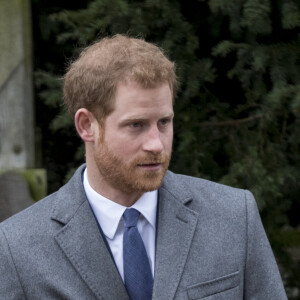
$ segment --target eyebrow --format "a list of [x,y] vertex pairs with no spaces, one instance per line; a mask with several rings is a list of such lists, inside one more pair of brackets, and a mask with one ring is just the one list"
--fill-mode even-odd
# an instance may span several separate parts
[[[128,117],[127,117],[119,122],[119,126],[121,126],[131,122],[135,122],[148,120],[148,118],[146,118],[139,116],[130,116]],[[171,113],[160,118],[159,119],[159,120],[164,119],[172,119],[174,116],[174,112]]]

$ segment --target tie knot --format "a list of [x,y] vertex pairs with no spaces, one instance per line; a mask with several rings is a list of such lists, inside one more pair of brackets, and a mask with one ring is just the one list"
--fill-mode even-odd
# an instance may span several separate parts
[[123,216],[125,220],[125,227],[133,227],[137,226],[138,219],[140,214],[140,212],[133,208],[129,208],[131,209],[126,209],[123,215]]

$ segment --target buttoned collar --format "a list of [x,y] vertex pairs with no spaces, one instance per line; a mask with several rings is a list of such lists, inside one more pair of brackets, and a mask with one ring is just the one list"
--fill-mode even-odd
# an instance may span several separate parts
[[[108,239],[113,239],[116,233],[119,224],[121,219],[124,212],[127,207],[121,205],[115,202],[110,200],[99,194],[90,186],[88,179],[87,173],[87,169],[85,169],[83,179],[83,183],[86,195],[96,217],[100,225],[103,232]],[[156,224],[156,217],[157,205],[158,191],[157,190],[149,192],[143,194],[132,207],[138,210],[142,215],[151,225],[155,230]]]

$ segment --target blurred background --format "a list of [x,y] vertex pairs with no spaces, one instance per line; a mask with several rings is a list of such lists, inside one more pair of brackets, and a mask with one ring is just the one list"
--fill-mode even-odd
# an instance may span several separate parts
[[[0,175],[0,191],[2,178],[10,170],[18,169],[30,186],[28,197],[37,200],[45,194],[52,193],[65,183],[77,167],[84,162],[84,148],[74,129],[73,122],[62,106],[62,77],[70,60],[76,58],[80,50],[97,39],[118,33],[124,33],[136,37],[141,37],[162,47],[172,61],[176,62],[178,78],[181,84],[175,105],[175,124],[174,149],[170,169],[175,172],[200,177],[252,191],[257,201],[265,228],[279,265],[289,299],[300,299],[300,91],[300,0],[148,0],[144,1],[132,0],[9,0],[0,0]],[[15,93],[17,85],[9,81],[22,69],[22,91]],[[3,181],[2,202],[0,193],[0,210],[8,203],[3,192],[8,182],[7,176]],[[22,47],[16,43],[17,36],[22,31]],[[14,178],[12,192],[16,192],[16,178]],[[24,153],[28,153],[21,163],[17,163]],[[20,66],[13,67],[20,55]],[[19,129],[16,133],[12,131],[18,123]],[[15,54],[23,48],[23,55]],[[24,21],[18,25],[19,17]],[[4,24],[5,17],[9,26]]]

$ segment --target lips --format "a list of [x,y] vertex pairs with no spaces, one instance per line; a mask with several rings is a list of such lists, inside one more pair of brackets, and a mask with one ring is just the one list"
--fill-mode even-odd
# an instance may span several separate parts
[[138,164],[138,167],[145,169],[143,170],[152,171],[157,171],[161,169],[162,163],[151,163],[149,164]]
[[144,167],[150,166],[148,167],[153,166],[157,166],[163,164],[163,162],[157,162],[153,163],[148,163],[138,164],[138,166],[146,166]]

